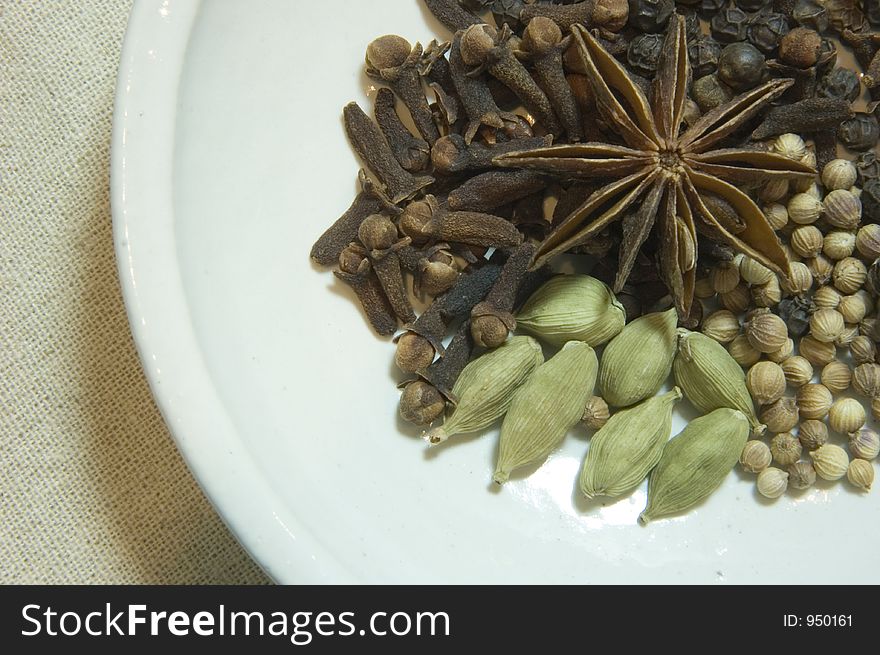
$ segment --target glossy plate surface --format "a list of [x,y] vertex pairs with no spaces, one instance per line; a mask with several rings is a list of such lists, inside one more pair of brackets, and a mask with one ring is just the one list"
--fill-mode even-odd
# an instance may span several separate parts
[[[190,466],[229,525],[262,566],[279,582],[308,582],[878,582],[878,573],[855,568],[848,554],[880,543],[878,494],[860,496],[844,484],[825,485],[772,503],[756,498],[753,477],[732,473],[717,494],[688,515],[642,527],[635,520],[645,503],[645,487],[614,504],[586,503],[574,491],[576,476],[588,443],[586,433],[572,433],[558,452],[528,478],[517,478],[500,491],[490,486],[498,433],[467,438],[432,451],[396,418],[397,391],[392,346],[372,336],[348,290],[309,262],[308,251],[315,238],[348,206],[356,191],[357,163],[342,132],[341,107],[354,98],[366,108],[374,90],[362,71],[365,46],[375,36],[394,32],[423,43],[447,33],[414,0],[348,1],[332,11],[320,2],[145,0],[134,8],[121,62],[113,147],[113,201],[116,248],[131,325],[156,399]],[[676,414],[674,433],[684,426],[684,417]]]

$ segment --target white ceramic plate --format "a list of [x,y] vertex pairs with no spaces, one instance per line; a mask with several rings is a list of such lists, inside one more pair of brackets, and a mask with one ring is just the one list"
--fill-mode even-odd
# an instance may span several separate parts
[[[116,250],[133,332],[157,401],[191,468],[228,524],[266,571],[280,582],[692,582],[878,582],[878,572],[853,566],[852,557],[880,544],[879,495],[860,496],[843,484],[827,485],[772,503],[757,499],[752,477],[732,473],[718,493],[688,515],[642,527],[635,521],[645,502],[645,487],[617,503],[587,505],[574,494],[574,481],[588,441],[576,433],[531,477],[514,480],[501,491],[490,487],[497,434],[488,434],[431,451],[397,419],[393,346],[372,336],[349,292],[330,273],[312,267],[307,254],[315,238],[348,206],[355,192],[358,165],[341,129],[341,108],[351,99],[366,103],[372,84],[362,73],[365,45],[377,35],[395,32],[423,43],[445,33],[416,0],[359,2],[143,0],[133,10],[120,69],[113,149],[113,201]],[[674,432],[685,424],[677,415]]]

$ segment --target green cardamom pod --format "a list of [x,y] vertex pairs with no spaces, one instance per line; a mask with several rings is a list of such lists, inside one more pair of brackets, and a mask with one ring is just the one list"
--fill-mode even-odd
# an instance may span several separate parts
[[673,307],[667,311],[648,314],[632,321],[607,345],[601,358],[598,377],[598,384],[604,399],[613,406],[627,407],[656,394],[670,374],[676,350],[678,314]]
[[501,484],[507,481],[511,471],[529,464],[542,461],[559,445],[569,430],[579,422],[594,389],[598,366],[596,353],[587,343],[571,340],[555,355],[536,369],[526,382],[516,392],[502,424],[498,459],[494,476],[495,482]]
[[713,339],[698,332],[694,332],[684,329],[679,329],[678,350],[674,359],[673,368],[676,383],[682,390],[685,396],[696,408],[705,413],[721,408],[737,409],[746,415],[755,433],[761,434],[765,428],[758,420],[752,399],[746,386],[743,370],[723,346]]
[[428,431],[424,437],[429,444],[436,445],[454,435],[478,431],[489,426],[507,411],[515,391],[544,360],[540,344],[531,336],[514,336],[499,347],[473,360],[463,369],[452,390],[452,394],[457,400],[456,406],[443,425]]
[[640,520],[645,523],[660,517],[679,513],[702,501],[718,488],[737,462],[749,435],[749,420],[740,410],[723,408],[691,421],[684,430],[665,445],[659,462],[649,477],[647,508],[640,515]]
[[673,406],[683,397],[677,386],[672,391],[649,399],[635,406],[616,412],[609,420],[592,438],[580,475],[580,490],[588,498],[599,496],[617,497],[632,489],[642,482],[659,461],[663,448],[670,436]]
[[625,322],[625,309],[616,299],[608,286],[596,279],[585,275],[560,275],[549,280],[536,291],[525,303],[516,317],[518,327],[550,344],[558,347],[571,340],[583,341],[594,347],[603,344],[615,336],[623,329]]

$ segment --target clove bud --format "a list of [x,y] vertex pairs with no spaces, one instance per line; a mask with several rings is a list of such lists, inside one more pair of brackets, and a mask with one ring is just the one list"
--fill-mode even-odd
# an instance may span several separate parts
[[522,234],[508,221],[501,217],[469,211],[451,211],[441,208],[436,198],[429,194],[424,199],[410,203],[401,215],[399,226],[401,231],[417,245],[421,245],[430,241],[449,241],[487,247],[511,247],[519,245],[522,241]]

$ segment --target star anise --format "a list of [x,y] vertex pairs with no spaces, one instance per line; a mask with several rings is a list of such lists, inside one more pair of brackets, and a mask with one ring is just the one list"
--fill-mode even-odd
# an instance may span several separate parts
[[540,246],[533,265],[537,268],[556,255],[588,242],[616,220],[623,220],[615,292],[624,286],[638,254],[656,222],[658,233],[659,273],[674,297],[679,314],[688,316],[693,296],[698,231],[726,244],[787,277],[790,263],[775,233],[756,204],[735,185],[756,185],[776,179],[809,179],[817,173],[812,167],[758,148],[718,148],[721,143],[793,84],[791,79],[774,79],[702,115],[690,128],[682,124],[690,74],[683,16],[670,22],[652,88],[651,103],[622,67],[583,26],[574,25],[572,30],[602,118],[626,144],[592,143],[550,146],[496,157],[495,164],[578,177],[608,178],[610,182],[591,195],[581,206],[565,217]]

